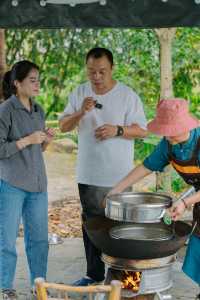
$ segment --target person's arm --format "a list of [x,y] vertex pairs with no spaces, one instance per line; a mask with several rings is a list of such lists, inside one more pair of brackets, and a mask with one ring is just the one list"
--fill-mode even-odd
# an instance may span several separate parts
[[25,148],[30,145],[37,144],[41,144],[45,141],[46,137],[46,133],[42,131],[36,131],[31,134],[19,139],[19,140],[16,141],[16,145],[18,150],[21,150]]
[[127,112],[125,120],[125,123],[123,127],[124,131],[123,137],[127,139],[139,138],[143,138],[147,136],[148,134],[147,129],[146,131],[147,122],[144,111],[142,102],[140,98],[134,91],[130,90],[129,93],[129,99]]
[[164,168],[168,163],[168,159],[167,150],[166,152],[167,147],[166,140],[162,139],[160,143],[159,143],[151,154],[144,160],[142,164],[141,164],[135,168],[123,179],[108,193],[118,193],[123,191],[128,187],[136,183],[141,179],[155,171],[162,171]]
[[33,133],[32,134],[15,141],[8,141],[6,136],[2,136],[1,134],[0,141],[0,159],[3,159],[11,157],[13,155],[19,151],[23,150],[25,148],[30,145],[35,144],[42,144],[46,137],[46,135],[44,132],[40,131],[37,131]]
[[42,131],[36,131],[33,133],[27,136],[20,138],[17,140],[13,140],[9,139],[9,133],[12,127],[12,117],[9,111],[1,107],[0,114],[0,159],[3,159],[8,158],[12,156],[26,147],[32,144],[40,144],[45,140],[46,134]]
[[148,135],[148,131],[142,128],[137,124],[132,124],[129,126],[122,126],[124,132],[122,136],[123,138],[128,139],[139,138],[143,138],[147,136]]
[[61,132],[65,132],[72,131],[77,125],[78,127],[79,122],[81,119],[85,114],[93,109],[95,105],[95,102],[93,98],[89,97],[88,97],[86,98],[85,98],[81,107],[81,109],[71,114],[64,115],[59,121],[59,125]]
[[77,125],[78,127],[79,122],[83,116],[85,114],[81,111],[78,111],[74,113],[69,115],[64,116],[60,121],[59,119],[59,126],[62,133],[66,132],[71,131],[76,128]]
[[152,171],[148,169],[142,164],[135,168],[123,179],[114,187],[111,190],[108,194],[109,195],[118,193],[122,192],[127,188],[131,186],[136,183],[143,178],[152,173]]
[[103,200],[102,205],[105,209],[106,203],[106,198],[110,195],[123,192],[124,190],[130,186],[131,186],[136,183],[143,178],[155,171],[162,171],[164,167],[168,164],[168,158],[166,148],[167,147],[166,142],[163,138],[162,141],[158,144],[153,152],[144,160],[143,164],[141,164],[132,170],[129,174],[113,187]]
[[194,204],[200,202],[200,191],[197,192],[190,196],[184,199],[185,206],[188,207],[189,207]]
[[[129,139],[138,138],[142,138],[146,137],[148,133],[147,130],[140,128],[139,125],[135,124],[133,124],[129,126],[119,126],[122,127],[123,133],[124,134],[120,135],[120,138]],[[104,124],[96,129],[95,132],[95,137],[100,140],[105,140],[111,138],[117,137],[118,126],[116,126],[108,124]]]
[[118,126],[122,127],[122,133],[120,136],[120,138],[128,139],[132,140],[134,138],[143,138],[147,136],[148,135],[148,131],[146,129],[146,120],[144,112],[142,103],[138,95],[135,93],[130,89],[129,88],[126,92],[128,93],[128,98],[127,109],[125,117],[124,124],[123,125],[119,124],[115,125],[108,124],[104,124],[95,130],[95,137],[100,140],[103,140],[115,137],[119,137],[117,135],[118,130]]

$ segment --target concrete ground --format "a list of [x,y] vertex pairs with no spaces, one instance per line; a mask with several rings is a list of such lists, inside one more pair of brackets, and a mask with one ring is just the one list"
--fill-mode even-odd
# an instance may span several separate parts
[[[49,257],[48,276],[48,280],[52,282],[71,284],[75,280],[80,278],[84,274],[86,265],[85,266],[84,250],[83,246],[82,239],[78,238],[72,238],[70,239],[65,239],[63,244],[55,245],[50,245]],[[185,252],[185,246],[178,254],[178,260],[174,263],[173,272],[173,286],[169,292],[171,293],[173,297],[172,299],[189,300],[195,299],[195,295],[197,294],[198,290],[197,286],[187,277],[184,274],[181,270],[182,263]],[[25,253],[24,255],[23,239],[18,237],[17,245],[19,256],[17,268],[16,279],[16,288],[20,296],[19,300],[27,299],[27,297],[29,290],[29,284],[26,260]]]

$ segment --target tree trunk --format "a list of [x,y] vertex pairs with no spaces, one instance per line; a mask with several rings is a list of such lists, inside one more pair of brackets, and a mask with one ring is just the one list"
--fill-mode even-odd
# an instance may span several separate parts
[[[172,71],[172,61],[171,52],[172,42],[175,35],[176,29],[177,28],[165,28],[161,29],[155,29],[155,31],[158,37],[160,44],[160,73],[161,81],[160,79],[161,84],[160,91],[160,99],[165,99],[173,97]],[[159,173],[159,171],[156,175],[156,189],[157,191],[161,190],[167,192],[171,192],[171,180],[170,173],[171,167],[169,166],[167,167],[166,167],[163,173]]]
[[5,31],[4,29],[0,29],[0,102],[3,97],[2,96],[2,79],[6,69],[6,65],[5,52]]

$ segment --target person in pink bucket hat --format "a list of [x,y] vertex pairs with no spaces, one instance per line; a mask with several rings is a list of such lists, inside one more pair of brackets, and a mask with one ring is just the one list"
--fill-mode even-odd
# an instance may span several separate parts
[[[173,99],[168,99],[160,100],[157,106],[156,116],[152,121],[148,123],[147,127],[150,132],[163,137],[152,153],[140,165],[135,168],[110,191],[108,195],[119,193],[123,191],[154,171],[162,172],[167,165],[171,164],[173,168],[177,171],[187,184],[194,186],[196,193],[180,201],[174,203],[169,212],[173,220],[178,220],[187,209],[192,205],[194,205],[193,212],[193,223],[195,224],[195,228],[190,238],[185,259],[183,266],[183,271],[193,280],[200,285],[200,126],[200,122],[189,113],[188,101],[181,99],[175,98]],[[104,198],[104,207],[106,202]]]
[[188,109],[188,103],[185,99],[180,99],[174,98],[176,99],[162,100],[157,104],[157,113],[155,118],[148,125],[148,130],[153,133],[157,135],[165,136],[167,137],[182,136],[182,134],[187,133],[191,130],[199,126],[199,121],[189,114]]

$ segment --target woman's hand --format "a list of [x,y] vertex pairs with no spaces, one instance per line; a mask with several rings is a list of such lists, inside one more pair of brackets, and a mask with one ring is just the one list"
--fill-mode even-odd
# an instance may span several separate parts
[[30,135],[24,138],[30,143],[28,144],[41,144],[45,141],[46,137],[46,136],[45,132],[41,131],[36,131]]
[[186,208],[184,203],[183,201],[179,201],[179,202],[174,203],[172,207],[168,210],[170,214],[170,215],[174,221],[177,221],[183,214]]
[[48,128],[45,130],[46,136],[45,143],[49,143],[48,144],[54,139],[55,134],[55,130],[52,128]]
[[35,132],[23,138],[19,139],[16,143],[17,146],[19,150],[21,150],[28,146],[32,144],[41,144],[45,141],[46,137],[46,136],[45,132],[41,131],[35,131]]

